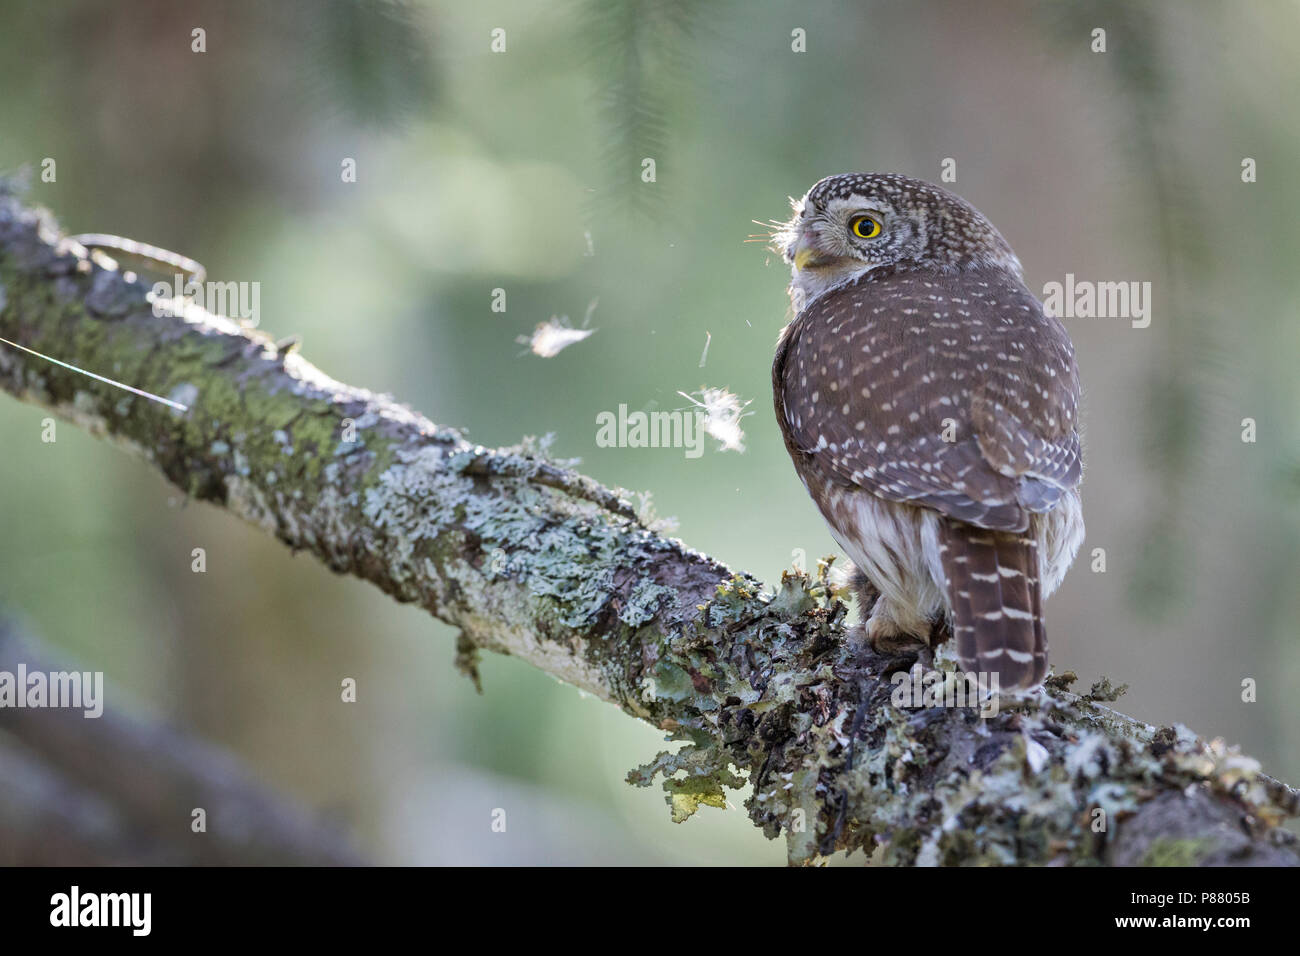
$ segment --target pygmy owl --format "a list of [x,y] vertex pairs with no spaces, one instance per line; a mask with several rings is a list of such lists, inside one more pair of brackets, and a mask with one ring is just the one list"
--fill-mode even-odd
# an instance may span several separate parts
[[1082,461],[1078,422],[1080,387],[1072,345],[1061,323],[1047,315],[1023,282],[1021,264],[1006,241],[982,214],[961,198],[926,182],[891,174],[844,174],[823,179],[793,205],[794,217],[774,234],[777,248],[793,269],[789,292],[795,316],[780,335],[772,374],[776,415],[795,468],[839,544],[871,586],[863,589],[866,638],[877,646],[951,631],[964,670],[997,675],[1001,689],[1030,688],[1043,681],[1048,663],[1041,601],[1058,587],[1085,536],[1079,493]]

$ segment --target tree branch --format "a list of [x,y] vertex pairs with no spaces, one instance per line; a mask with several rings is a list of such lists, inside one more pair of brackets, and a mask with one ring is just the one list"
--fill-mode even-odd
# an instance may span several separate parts
[[699,803],[723,805],[723,787],[753,784],[748,814],[771,837],[786,833],[791,862],[810,862],[833,851],[860,848],[885,863],[1300,863],[1294,837],[1277,825],[1297,811],[1297,793],[1263,775],[1253,760],[1180,728],[1154,729],[1068,691],[1064,680],[985,719],[970,707],[895,707],[890,676],[912,662],[875,655],[844,636],[845,611],[822,576],[785,575],[775,594],[763,594],[757,581],[656,532],[615,492],[525,449],[486,450],[388,398],[333,381],[292,351],[280,351],[266,334],[189,306],[180,317],[155,316],[144,286],[63,239],[50,219],[11,196],[0,196],[0,335],[59,359],[189,405],[180,413],[0,345],[0,387],[146,457],[185,493],[228,510],[341,572],[355,575],[461,629],[461,662],[471,670],[477,648],[512,654],[688,742],[628,776],[643,786],[662,773],[675,818],[687,817]]

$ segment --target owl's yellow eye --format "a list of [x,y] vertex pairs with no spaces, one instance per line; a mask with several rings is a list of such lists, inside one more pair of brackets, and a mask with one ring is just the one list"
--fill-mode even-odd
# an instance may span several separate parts
[[853,233],[860,238],[869,239],[879,236],[882,229],[881,222],[869,216],[858,216],[851,221],[850,226]]

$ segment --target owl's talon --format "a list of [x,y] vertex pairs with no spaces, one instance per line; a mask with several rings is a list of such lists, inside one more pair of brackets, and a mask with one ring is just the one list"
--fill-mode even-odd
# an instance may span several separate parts
[[894,656],[905,654],[914,654],[928,647],[925,642],[913,635],[900,632],[891,625],[874,628],[869,623],[865,630],[866,642],[878,653]]

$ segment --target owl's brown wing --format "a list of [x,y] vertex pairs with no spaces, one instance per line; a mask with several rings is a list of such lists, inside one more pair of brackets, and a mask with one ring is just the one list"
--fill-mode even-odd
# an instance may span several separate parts
[[951,518],[993,530],[1025,530],[1031,512],[1046,511],[1081,480],[1081,457],[1077,430],[1078,384],[1072,349],[1064,332],[1014,276],[999,270],[953,274],[905,273],[851,284],[818,298],[784,331],[773,370],[778,419],[791,454],[842,484],[861,487],[884,499],[929,507]]

